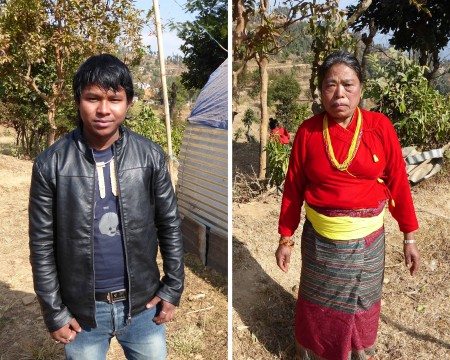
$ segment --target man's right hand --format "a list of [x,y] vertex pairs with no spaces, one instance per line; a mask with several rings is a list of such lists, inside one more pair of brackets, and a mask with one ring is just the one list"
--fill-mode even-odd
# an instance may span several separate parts
[[75,318],[72,318],[69,323],[64,326],[61,328],[55,331],[50,333],[51,337],[57,342],[64,344],[67,344],[73,341],[78,333],[82,330]]

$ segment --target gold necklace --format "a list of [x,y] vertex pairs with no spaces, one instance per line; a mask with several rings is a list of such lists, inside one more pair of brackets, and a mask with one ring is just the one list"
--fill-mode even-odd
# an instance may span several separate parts
[[332,165],[337,169],[341,171],[347,171],[347,170],[354,158],[358,149],[362,133],[361,129],[362,121],[361,111],[357,107],[358,114],[356,127],[347,156],[343,163],[339,163],[335,157],[334,150],[332,145],[328,127],[328,119],[326,113],[323,119],[323,134],[326,151],[329,159]]

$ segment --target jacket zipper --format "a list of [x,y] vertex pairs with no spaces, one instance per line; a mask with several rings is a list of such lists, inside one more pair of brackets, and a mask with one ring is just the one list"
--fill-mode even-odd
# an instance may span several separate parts
[[91,149],[93,161],[94,161],[94,171],[92,197],[93,201],[91,215],[91,248],[92,260],[93,282],[93,287],[94,309],[94,322],[96,326],[97,326],[95,313],[96,314],[95,292],[95,262],[94,255],[95,257],[94,240],[94,234],[95,228],[94,230],[95,214],[95,192],[96,176],[97,178],[96,172],[95,159],[94,154],[92,149]]
[[129,308],[127,320],[127,325],[131,324],[131,311],[132,307],[131,296],[131,285],[128,256],[126,237],[124,224],[123,209],[119,177],[119,164],[115,144],[113,144],[113,155],[115,158],[115,167],[114,165],[115,170],[116,180],[119,204],[119,210],[121,221],[121,227],[123,238],[123,243],[125,255],[125,259],[127,272],[128,288],[128,302]]

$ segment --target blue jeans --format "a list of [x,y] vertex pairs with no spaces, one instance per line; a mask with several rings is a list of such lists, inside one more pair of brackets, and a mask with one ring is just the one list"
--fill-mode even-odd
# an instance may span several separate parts
[[97,328],[92,328],[82,325],[82,331],[78,333],[74,341],[64,346],[67,360],[95,360],[106,359],[106,355],[109,347],[111,338],[115,336],[122,347],[127,359],[138,360],[164,360],[166,356],[165,329],[165,325],[156,325],[152,320],[156,312],[156,308],[145,310],[137,315],[132,317],[130,324],[126,325],[129,307],[127,301],[117,302],[112,304],[96,301],[96,316]]

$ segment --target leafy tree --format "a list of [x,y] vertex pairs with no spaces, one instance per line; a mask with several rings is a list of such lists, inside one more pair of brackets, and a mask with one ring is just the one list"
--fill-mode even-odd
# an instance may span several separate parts
[[247,129],[246,131],[246,135],[247,141],[250,141],[251,139],[250,133],[250,129],[253,123],[255,123],[257,120],[256,116],[253,110],[254,109],[248,108],[245,113],[242,122],[243,120],[244,127],[245,125]]
[[[170,117],[174,122],[179,120],[179,116],[182,108],[187,102],[194,98],[198,95],[198,91],[192,90],[187,89],[182,82],[180,76],[176,76],[174,77],[170,77],[167,82]],[[158,101],[163,104],[162,90],[162,86],[160,84],[158,95]]]
[[[311,51],[312,37],[309,31],[309,26],[308,21],[299,21],[292,24],[286,29],[290,39],[289,41],[278,54],[275,55],[275,59],[283,61],[291,57],[297,60],[301,60],[305,61]],[[273,11],[276,13],[286,17],[289,16],[289,8],[284,6],[280,6]]]
[[[125,125],[129,127],[132,130],[148,138],[162,146],[162,147],[166,152],[168,151],[167,144],[167,138],[165,124],[161,119],[159,119],[150,107],[146,105],[144,105],[137,114],[133,115],[125,121]],[[181,148],[181,144],[185,126],[185,122],[176,122],[172,128],[172,143],[174,156],[177,156]]]
[[434,146],[441,146],[447,143],[450,138],[450,98],[441,94],[430,87],[424,75],[426,69],[397,52],[391,51],[388,60],[383,60],[375,55],[368,56],[372,73],[371,78],[367,80],[365,88],[365,96],[373,99],[377,105],[375,109],[385,114],[393,121],[403,145]]
[[57,117],[59,106],[71,98],[70,89],[71,78],[78,65],[88,56],[102,52],[114,52],[118,50],[117,42],[125,44],[128,51],[120,50],[127,54],[125,62],[131,63],[142,55],[140,33],[142,22],[139,11],[135,9],[132,0],[106,1],[108,0],[94,1],[38,0],[8,0],[2,8],[0,16],[0,45],[4,54],[1,61],[0,74],[2,81],[20,85],[26,88],[45,104],[47,123],[47,145],[53,144],[58,131]]
[[277,76],[269,85],[268,93],[268,97],[269,103],[279,102],[286,103],[290,103],[295,102],[298,98],[301,92],[300,84],[295,78],[295,71],[290,73],[283,73]]
[[309,62],[309,56],[311,52],[311,48],[313,39],[309,31],[309,25],[307,21],[302,21],[294,24],[290,26],[288,30],[292,40],[283,50],[280,54],[283,58],[288,58],[293,56],[298,60],[305,62]]
[[[267,161],[266,154],[268,119],[268,86],[269,82],[268,67],[270,57],[275,55],[292,41],[287,29],[293,24],[304,19],[308,16],[308,7],[312,4],[308,2],[301,2],[295,5],[290,1],[285,2],[292,5],[287,7],[289,10],[287,15],[274,12],[269,13],[269,0],[260,0],[257,5],[256,1],[233,0],[233,21],[237,22],[233,34],[234,41],[233,46],[234,63],[233,76],[233,86],[237,85],[237,77],[243,70],[249,60],[253,59],[257,61],[260,78],[260,103],[261,115],[260,138],[260,155],[258,177],[263,180],[266,175],[266,167]],[[248,20],[251,14],[257,14],[258,24],[251,29],[247,29],[249,24]]]
[[[361,31],[372,23],[375,28],[384,34],[393,34],[389,41],[396,49],[406,51],[417,51],[419,54],[419,64],[423,66],[428,66],[432,70],[425,73],[426,77],[430,80],[440,65],[439,51],[445,47],[448,43],[450,35],[449,31],[450,27],[450,8],[448,0],[401,0],[397,1],[381,0],[373,0],[367,11],[351,26],[354,30]],[[355,6],[350,6],[349,9],[350,14],[355,11]]]
[[0,89],[2,123],[14,129],[16,134],[16,145],[18,145],[18,153],[15,155],[30,156],[34,156],[42,149],[43,143],[47,129],[45,115],[45,105],[41,99],[27,89],[19,84],[10,84],[7,82],[0,82]]
[[295,111],[293,111],[294,116],[288,124],[287,122],[287,130],[290,132],[295,133],[302,122],[312,116],[312,112],[309,105],[307,104],[296,104],[295,109]]
[[301,92],[300,84],[298,82],[295,78],[295,73],[288,74],[284,73],[275,78],[269,85],[268,94],[268,98],[269,104],[275,103],[276,109],[276,118],[283,123],[286,124],[289,129],[291,129],[290,124],[295,118],[299,108],[298,99]]
[[185,120],[180,118],[180,114],[182,109],[187,103],[192,102],[197,98],[200,91],[199,89],[191,89],[187,88],[182,82],[182,78],[179,76],[172,78],[169,82],[170,86],[169,97],[169,103],[173,116],[171,116],[175,122],[178,120]]
[[228,21],[227,0],[188,0],[185,6],[187,11],[193,13],[197,13],[195,20],[182,23],[175,24],[178,28],[178,36],[185,42],[180,48],[184,55],[183,63],[187,66],[188,71],[182,74],[182,82],[188,88],[194,88],[201,89],[206,83],[211,73],[218,68],[228,56],[227,50],[228,36]]

